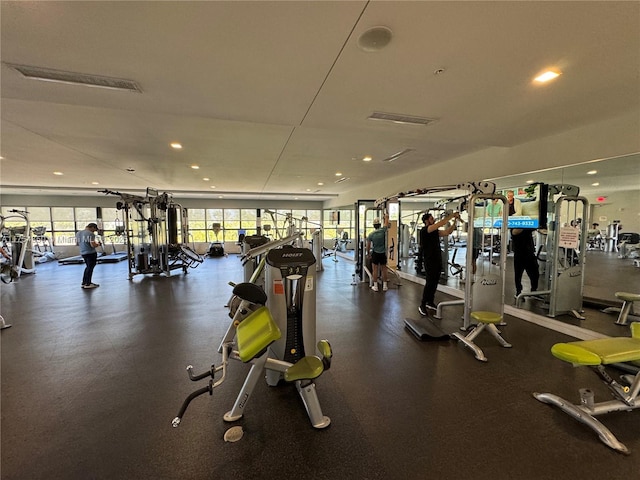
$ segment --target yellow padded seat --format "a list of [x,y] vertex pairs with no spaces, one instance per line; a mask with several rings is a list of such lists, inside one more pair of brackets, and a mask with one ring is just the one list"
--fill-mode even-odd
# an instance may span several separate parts
[[285,371],[284,376],[285,381],[290,382],[306,379],[312,379],[316,378],[322,374],[324,370],[324,366],[322,361],[319,357],[313,356],[305,356]]
[[502,319],[502,315],[498,313],[489,311],[475,311],[470,313],[471,318],[481,323],[488,324],[492,324],[499,323]]
[[625,302],[631,302],[640,301],[640,294],[636,294],[625,292],[615,292],[615,297]]
[[265,349],[274,341],[281,337],[281,333],[278,327],[274,321],[268,308],[263,306],[252,313],[239,324],[236,329],[236,337],[239,357],[243,362],[247,362],[251,360]]
[[576,365],[596,365],[640,361],[640,325],[634,323],[631,326],[632,338],[620,337],[599,339],[566,343],[560,343],[553,345],[551,352],[555,357]]

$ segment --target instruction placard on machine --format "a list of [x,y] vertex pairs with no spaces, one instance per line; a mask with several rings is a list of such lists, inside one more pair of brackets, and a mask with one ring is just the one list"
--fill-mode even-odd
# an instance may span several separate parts
[[559,247],[577,249],[579,246],[579,230],[573,227],[569,226],[570,227],[561,227],[560,230],[559,243]]

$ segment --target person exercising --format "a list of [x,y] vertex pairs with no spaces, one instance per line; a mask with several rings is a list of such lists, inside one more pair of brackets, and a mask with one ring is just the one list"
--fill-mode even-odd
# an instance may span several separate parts
[[[420,315],[427,316],[427,309],[436,310],[435,301],[435,294],[443,266],[442,261],[442,253],[440,245],[440,237],[446,237],[452,233],[456,227],[456,222],[460,217],[459,212],[455,212],[436,222],[432,214],[427,213],[422,216],[422,220],[424,225],[420,232],[420,243],[422,247],[425,272],[425,285],[423,291],[421,302],[418,308]],[[447,227],[440,229],[452,220],[454,221]]]
[[375,230],[367,236],[367,257],[371,259],[372,266],[373,284],[371,288],[377,292],[378,290],[378,278],[381,274],[383,282],[383,291],[388,291],[387,274],[386,234],[389,226],[388,221],[388,215],[385,211],[383,218],[384,222],[384,226],[381,225],[379,217],[374,219],[373,224]]
[[522,291],[522,278],[525,270],[529,278],[532,292],[537,291],[539,278],[539,269],[538,262],[535,251],[535,245],[531,229],[512,229],[511,233],[512,243],[512,248],[514,255],[514,275],[516,291],[516,298]]
[[80,253],[85,263],[85,268],[81,288],[86,289],[91,289],[99,287],[99,285],[92,282],[92,277],[93,271],[97,263],[97,254],[96,247],[100,246],[103,244],[96,239],[95,232],[98,231],[98,225],[95,223],[89,223],[84,230],[77,232],[76,237],[77,242],[80,248]]

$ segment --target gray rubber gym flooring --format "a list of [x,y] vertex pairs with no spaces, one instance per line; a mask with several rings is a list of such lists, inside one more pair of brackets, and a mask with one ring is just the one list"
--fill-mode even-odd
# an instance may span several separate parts
[[[490,361],[478,362],[470,352],[451,340],[420,342],[404,329],[404,317],[415,317],[422,286],[406,281],[386,292],[373,292],[363,284],[351,286],[353,264],[324,259],[325,271],[318,274],[317,338],[329,338],[334,350],[333,367],[315,382],[324,413],[332,418],[331,427],[321,431],[313,430],[293,386],[271,388],[260,382],[247,407],[245,417],[234,424],[223,423],[222,415],[230,409],[248,368],[232,361],[227,381],[210,396],[196,398],[177,430],[170,425],[185,396],[206,382],[190,383],[184,367],[192,363],[197,372],[207,370],[212,362],[220,362],[216,349],[230,320],[224,307],[232,291],[226,282],[242,280],[240,260],[235,256],[207,260],[197,269],[168,278],[138,277],[128,281],[125,263],[97,265],[93,280],[102,286],[92,291],[79,288],[83,265],[40,264],[37,273],[1,287],[1,313],[12,327],[1,332],[1,479],[273,479],[280,478],[337,479],[627,479],[638,478],[640,470],[640,411],[603,415],[602,420],[632,452],[628,457],[608,449],[589,428],[531,396],[534,391],[556,393],[575,403],[579,388],[592,387],[597,400],[607,400],[609,392],[588,368],[575,368],[550,356],[551,344],[573,338],[510,316],[502,334],[514,345],[511,349],[501,348],[488,334],[477,339]],[[223,434],[233,424],[244,427],[244,436],[238,443],[224,443]],[[589,320],[612,324],[616,317],[589,310]],[[620,335],[629,334],[624,327],[613,328]],[[444,320],[455,323],[459,312]],[[439,291],[437,301],[450,299]]]

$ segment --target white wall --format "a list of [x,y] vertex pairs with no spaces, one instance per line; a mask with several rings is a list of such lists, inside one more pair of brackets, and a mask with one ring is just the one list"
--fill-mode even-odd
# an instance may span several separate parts
[[[590,199],[592,207],[593,217],[591,223],[595,222],[600,224],[599,228],[603,229],[615,220],[619,220],[622,226],[622,232],[633,232],[640,233],[640,186],[638,191],[613,193],[609,195],[604,203],[597,203]],[[606,220],[599,220],[600,217],[606,217]]]
[[359,199],[380,198],[401,192],[419,188],[462,183],[564,166],[599,159],[603,159],[640,152],[640,118],[635,111],[629,114],[605,120],[592,125],[569,128],[563,133],[512,147],[489,147],[480,151],[443,162],[431,165],[405,175],[391,176],[383,180],[367,186],[354,189],[332,200],[325,202],[325,208],[330,208],[353,204]]

